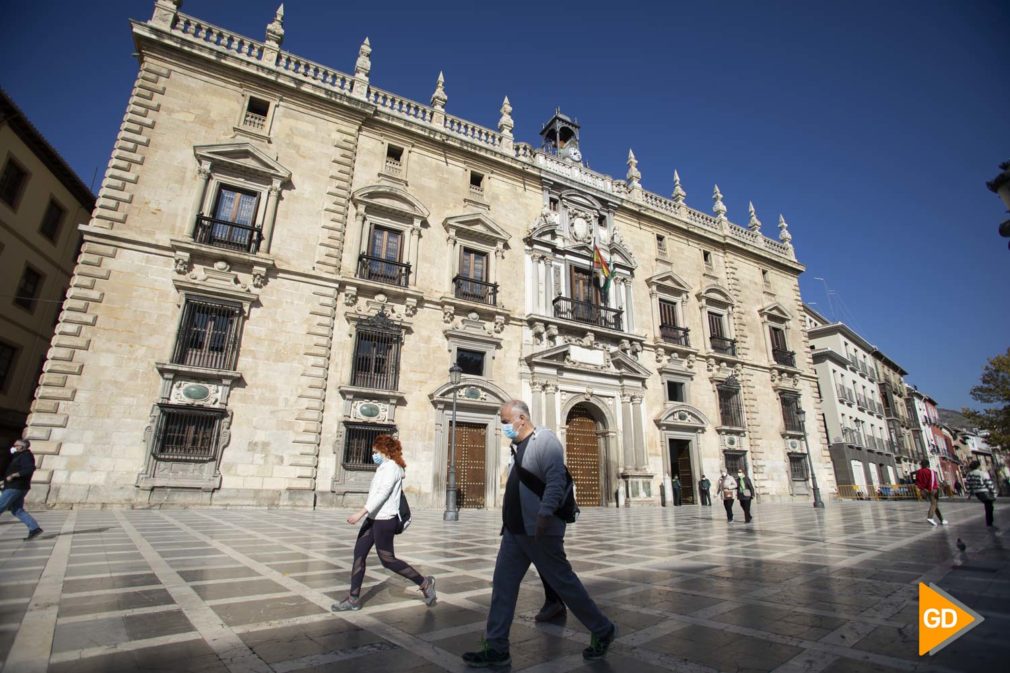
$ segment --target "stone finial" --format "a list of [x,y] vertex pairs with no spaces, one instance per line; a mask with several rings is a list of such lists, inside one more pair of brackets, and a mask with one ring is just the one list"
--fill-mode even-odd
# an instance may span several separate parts
[[720,191],[718,185],[715,185],[713,193],[713,211],[718,219],[722,220],[726,220],[727,209],[723,202],[723,196]]
[[282,2],[276,11],[273,21],[266,26],[266,43],[276,47],[280,47],[283,41],[284,35],[283,21],[284,13],[284,6]]
[[372,51],[370,44],[369,38],[366,36],[359,49],[359,54],[355,64],[355,78],[361,77],[367,80],[369,76],[371,64],[370,59],[370,55]]
[[168,29],[170,28],[178,12],[182,5],[182,0],[155,0],[154,7],[154,11],[151,20],[152,24]]
[[638,163],[632,149],[629,149],[627,163],[628,167],[627,178],[628,187],[631,189],[640,189],[641,187],[640,181],[641,177],[641,174],[637,167]]
[[780,214],[778,225],[780,231],[779,238],[780,241],[786,244],[791,244],[792,237],[788,229],[788,226],[783,216]]
[[501,116],[498,122],[498,131],[504,135],[511,137],[514,126],[514,122],[511,116],[512,107],[507,96],[506,95],[500,110]]
[[748,228],[752,231],[759,231],[762,225],[761,221],[758,219],[753,203],[749,201],[749,217]]
[[433,108],[440,111],[444,111],[447,100],[447,96],[444,87],[444,83],[445,79],[442,71],[440,71],[436,83],[435,89],[431,97],[431,104]]
[[683,204],[686,198],[686,191],[682,188],[679,175],[675,168],[674,175],[674,189],[672,195],[673,200],[677,205]]

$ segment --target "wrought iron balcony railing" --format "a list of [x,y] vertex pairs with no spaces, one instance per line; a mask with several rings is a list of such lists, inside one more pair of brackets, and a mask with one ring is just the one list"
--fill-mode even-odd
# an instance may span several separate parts
[[454,294],[455,297],[461,299],[494,306],[497,305],[498,283],[491,283],[458,275],[453,278]]
[[736,340],[718,336],[709,337],[712,350],[718,353],[724,354],[736,357],[737,353],[736,348]]
[[782,349],[773,349],[772,351],[775,362],[781,365],[791,367],[795,367],[795,352],[793,351]]
[[262,238],[262,233],[258,227],[202,216],[198,216],[194,236],[194,242],[221,248],[254,254],[258,251]]
[[554,299],[553,304],[555,317],[595,325],[609,329],[623,331],[622,322],[622,311],[595,304],[589,302],[577,301],[567,297],[558,296]]
[[689,328],[672,325],[668,325],[660,324],[660,331],[662,338],[665,342],[687,347],[690,347],[689,334]]
[[411,264],[382,258],[362,253],[359,257],[357,277],[386,284],[404,287],[408,286],[411,269]]

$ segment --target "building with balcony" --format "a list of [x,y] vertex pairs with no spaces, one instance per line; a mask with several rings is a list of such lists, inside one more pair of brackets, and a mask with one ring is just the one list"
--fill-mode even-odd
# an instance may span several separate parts
[[935,400],[914,387],[906,387],[906,403],[913,439],[919,452],[929,459],[931,467],[939,472],[942,482],[951,487],[960,471],[960,464],[949,436],[945,436]]
[[903,378],[907,373],[903,368],[879,350],[874,350],[873,357],[876,361],[878,384],[878,396],[883,408],[885,421],[887,428],[887,441],[888,448],[894,456],[900,477],[910,477],[918,468],[923,455],[916,451],[911,430],[912,426],[905,401],[905,384]]
[[[95,201],[91,192],[6,93],[0,90],[0,304],[0,449],[5,451],[13,440],[22,436],[65,293],[73,275],[81,240],[76,226],[87,221]],[[62,325],[63,334],[71,338],[82,329],[81,324],[70,319]],[[47,381],[64,375],[55,364]],[[85,270],[78,279],[79,284],[93,282]]]
[[[447,112],[451,86],[439,75],[428,106],[380,89],[371,84],[371,44],[361,44],[352,72],[344,73],[284,51],[283,15],[278,12],[261,43],[180,13],[177,1],[156,0],[152,19],[132,23],[140,68],[96,211],[82,231],[85,242],[79,265],[95,282],[76,288],[65,304],[46,370],[54,373],[40,389],[29,431],[42,460],[37,493],[55,503],[198,503],[306,506],[360,504],[372,476],[371,442],[380,433],[397,433],[405,447],[408,493],[420,507],[444,503],[451,438],[455,438],[458,499],[463,507],[500,507],[510,450],[500,433],[499,407],[512,397],[529,401],[535,421],[558,431],[582,506],[661,503],[678,475],[689,503],[702,472],[713,478],[723,465],[748,471],[762,499],[806,499],[811,464],[826,495],[834,490],[810,350],[802,327],[797,262],[786,222],[780,217],[777,240],[765,236],[753,209],[747,227],[731,223],[717,188],[712,215],[689,207],[678,176],[670,198],[644,190],[633,153],[621,180],[589,169],[582,163],[579,123],[558,111],[544,125],[534,146],[517,140],[507,98],[496,130],[479,126]],[[61,329],[73,320],[88,325],[72,335]],[[453,363],[464,371],[458,385],[448,379]]]
[[880,381],[886,377],[877,370],[877,349],[844,323],[830,321],[811,307],[804,305],[806,331],[817,376],[835,476],[838,484],[852,487],[863,492],[875,491],[883,484],[898,483],[897,447],[887,425],[885,409],[880,396]]

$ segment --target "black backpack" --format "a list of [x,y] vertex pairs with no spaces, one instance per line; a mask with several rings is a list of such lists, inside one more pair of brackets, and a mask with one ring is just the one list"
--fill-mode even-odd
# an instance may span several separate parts
[[[580,514],[580,509],[575,498],[575,486],[567,466],[565,466],[566,489],[564,498],[553,514],[569,524],[576,522]],[[520,465],[516,465],[519,471],[520,481],[542,499],[546,486],[544,481]]]
[[401,534],[411,525],[411,511],[405,495],[401,489],[401,492],[397,524],[395,530],[395,534]]

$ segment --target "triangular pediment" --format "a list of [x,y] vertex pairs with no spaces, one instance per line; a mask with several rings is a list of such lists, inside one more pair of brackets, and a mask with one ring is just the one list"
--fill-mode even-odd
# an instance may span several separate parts
[[664,291],[670,294],[685,294],[689,292],[691,288],[685,281],[672,271],[665,271],[650,277],[646,281],[647,286],[654,288],[660,291]]
[[775,302],[759,309],[759,313],[762,315],[779,319],[783,321],[789,321],[792,319],[792,315],[782,304]]
[[292,172],[257,147],[249,143],[226,143],[222,144],[194,146],[194,154],[200,162],[209,162],[212,170],[218,170],[223,167],[243,173],[251,173],[286,180],[290,178]]
[[415,197],[408,192],[398,187],[384,184],[376,184],[359,189],[352,194],[352,200],[359,208],[363,207],[367,209],[372,208],[389,211],[412,218],[426,219],[429,214],[428,209]]
[[732,305],[734,302],[732,297],[728,290],[717,284],[710,284],[703,289],[698,295],[699,301],[728,305]]
[[610,351],[599,348],[588,348],[572,344],[562,344],[527,356],[526,361],[532,371],[541,368],[562,370],[567,368],[578,369],[590,368],[600,372],[609,373],[617,377],[628,377],[645,380],[651,375],[650,371],[633,358],[618,350]]
[[442,225],[450,235],[467,237],[505,243],[512,237],[490,217],[482,213],[470,213],[446,218]]
[[683,403],[677,403],[665,408],[655,420],[658,426],[669,427],[673,426],[680,427],[688,427],[694,429],[703,429],[710,425],[706,415],[694,406]]

